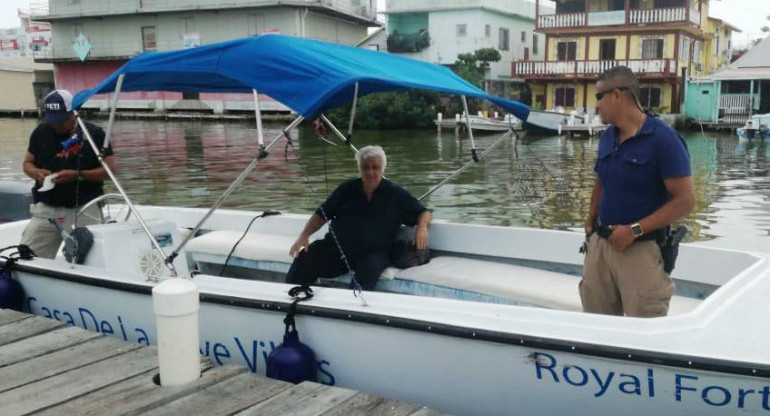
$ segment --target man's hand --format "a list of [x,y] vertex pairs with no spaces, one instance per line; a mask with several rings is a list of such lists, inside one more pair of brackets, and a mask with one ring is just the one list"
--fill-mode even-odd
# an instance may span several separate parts
[[309,250],[309,238],[303,234],[297,239],[290,249],[290,255],[295,258],[300,252],[302,250]]
[[417,227],[415,234],[414,241],[417,250],[425,250],[428,246],[428,234],[427,225],[425,226],[421,226]]
[[589,219],[585,222],[584,227],[585,234],[587,237],[592,235],[593,233],[594,219],[590,218],[592,219]]
[[629,246],[634,242],[635,238],[633,234],[630,226],[626,225],[620,225],[618,226],[613,226],[612,229],[613,230],[608,240],[613,247],[622,252]]
[[45,169],[36,169],[35,173],[34,174],[34,179],[41,184],[42,184],[46,176],[50,175],[52,171]]
[[53,179],[53,183],[58,184],[62,184],[76,181],[78,178],[78,171],[70,169],[66,169],[60,171],[56,173],[56,177]]

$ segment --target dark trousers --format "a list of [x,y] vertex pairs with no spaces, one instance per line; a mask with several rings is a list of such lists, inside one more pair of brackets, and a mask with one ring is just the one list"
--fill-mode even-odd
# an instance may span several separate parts
[[[318,278],[333,278],[349,272],[334,241],[323,239],[311,243],[308,249],[302,251],[295,259],[286,277],[286,283],[301,285],[310,285]],[[388,261],[388,250],[374,250],[354,255],[346,253],[347,258],[357,280],[364,290],[373,290]]]

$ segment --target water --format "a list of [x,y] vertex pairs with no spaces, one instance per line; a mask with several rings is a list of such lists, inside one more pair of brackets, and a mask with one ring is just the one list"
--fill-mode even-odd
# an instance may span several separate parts
[[[580,230],[587,212],[594,175],[593,170],[597,141],[525,135],[516,142],[504,140],[486,159],[428,197],[424,204],[433,209],[435,218],[482,224],[523,226],[565,230]],[[252,123],[121,121],[116,122],[113,142],[118,160],[118,177],[135,203],[208,208],[258,152],[257,139]],[[770,146],[763,141],[744,142],[729,134],[684,132],[691,153],[696,192],[696,209],[684,220],[693,230],[687,239],[732,248],[770,250]],[[292,131],[296,152],[288,151],[288,162],[284,160],[284,144],[278,145],[225,203],[225,207],[262,211],[268,209],[296,212],[311,212],[340,181],[358,175],[351,150],[342,145],[334,147],[318,140],[308,128]],[[433,130],[406,130],[402,131],[358,131],[354,138],[354,145],[382,144],[388,154],[387,177],[419,196],[470,160],[470,143],[447,131],[439,135]],[[36,120],[0,119],[0,179],[25,179],[21,166],[29,134],[36,125]],[[476,137],[477,146],[481,152],[495,141],[495,135]],[[268,144],[277,134],[281,126],[268,124],[266,134]],[[305,172],[313,188],[304,181]]]

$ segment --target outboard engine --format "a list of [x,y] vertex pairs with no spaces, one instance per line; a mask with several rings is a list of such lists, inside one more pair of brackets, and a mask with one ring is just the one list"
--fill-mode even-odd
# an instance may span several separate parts
[[0,223],[7,222],[16,221],[30,218],[29,207],[32,202],[31,185],[27,183],[18,181],[0,181]]

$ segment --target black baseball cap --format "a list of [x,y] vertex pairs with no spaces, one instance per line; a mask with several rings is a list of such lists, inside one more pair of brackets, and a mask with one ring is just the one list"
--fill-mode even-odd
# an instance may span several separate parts
[[58,89],[48,94],[44,99],[45,114],[44,123],[54,125],[62,124],[66,122],[72,111],[72,104],[73,96],[68,90]]

